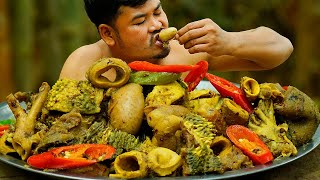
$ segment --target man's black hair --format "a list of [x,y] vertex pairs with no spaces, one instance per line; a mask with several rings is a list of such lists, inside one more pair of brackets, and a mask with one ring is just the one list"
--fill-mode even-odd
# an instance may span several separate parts
[[87,14],[89,18],[96,26],[97,27],[101,24],[106,24],[112,26],[113,26],[116,19],[119,14],[119,8],[122,6],[137,7],[142,5],[148,0],[84,0],[85,9]]

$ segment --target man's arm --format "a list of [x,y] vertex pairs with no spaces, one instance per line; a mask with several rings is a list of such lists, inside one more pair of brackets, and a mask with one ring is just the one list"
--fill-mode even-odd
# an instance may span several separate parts
[[177,40],[192,54],[201,52],[205,52],[208,54],[207,58],[209,62],[211,69],[220,71],[241,70],[264,70],[276,67],[288,59],[293,50],[293,46],[289,40],[271,29],[266,27],[261,27],[251,30],[236,32],[226,32],[210,19],[199,20],[188,24],[179,30]]

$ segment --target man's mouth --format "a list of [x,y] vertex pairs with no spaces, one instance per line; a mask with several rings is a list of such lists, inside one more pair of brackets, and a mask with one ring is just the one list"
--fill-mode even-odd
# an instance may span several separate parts
[[155,35],[155,39],[154,37],[155,41],[155,45],[163,47],[163,43],[159,38],[159,34]]

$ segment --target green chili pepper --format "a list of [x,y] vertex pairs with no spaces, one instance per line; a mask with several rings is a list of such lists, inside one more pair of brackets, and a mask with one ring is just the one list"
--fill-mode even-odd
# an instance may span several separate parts
[[173,82],[177,80],[181,77],[181,73],[177,73],[161,72],[157,72],[141,71],[137,71],[135,72],[131,72],[130,79],[129,77],[129,82],[134,83],[136,83],[142,85],[158,85],[167,84]]
[[8,119],[4,120],[0,120],[0,125],[8,125],[16,123],[14,122],[16,121],[11,119]]

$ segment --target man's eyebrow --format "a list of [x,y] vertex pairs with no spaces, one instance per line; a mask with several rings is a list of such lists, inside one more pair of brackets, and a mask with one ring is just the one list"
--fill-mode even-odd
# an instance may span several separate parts
[[161,5],[160,1],[159,3],[154,10],[158,10],[161,6]]
[[[138,14],[133,17],[132,20],[133,21],[136,19],[138,19],[142,17],[145,17],[147,15],[144,13],[140,13],[142,14]],[[154,10],[158,10],[161,6],[161,3],[159,3]]]
[[136,15],[132,18],[131,22],[132,21],[133,21],[142,17],[145,17],[147,15],[145,13],[141,13]]

